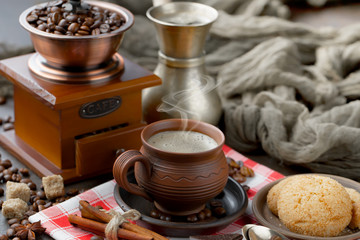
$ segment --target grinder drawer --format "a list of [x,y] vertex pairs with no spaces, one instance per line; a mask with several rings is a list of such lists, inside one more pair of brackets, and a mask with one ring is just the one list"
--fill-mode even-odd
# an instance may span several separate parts
[[93,135],[75,140],[76,152],[76,166],[77,172],[80,176],[87,175],[96,175],[111,172],[112,170],[113,164],[116,159],[116,151],[119,149],[127,150],[132,149],[140,149],[141,145],[141,141],[140,134],[142,130],[146,125],[144,124],[133,124],[130,126],[124,127],[117,129]]

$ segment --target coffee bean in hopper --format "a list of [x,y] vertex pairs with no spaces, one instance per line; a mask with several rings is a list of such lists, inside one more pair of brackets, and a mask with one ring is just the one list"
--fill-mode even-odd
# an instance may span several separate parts
[[125,18],[117,13],[104,9],[90,5],[90,8],[86,15],[84,14],[77,14],[67,11],[66,6],[64,9],[57,6],[53,6],[34,9],[26,18],[30,25],[42,31],[43,31],[60,35],[79,36],[105,34],[116,30],[126,22]]

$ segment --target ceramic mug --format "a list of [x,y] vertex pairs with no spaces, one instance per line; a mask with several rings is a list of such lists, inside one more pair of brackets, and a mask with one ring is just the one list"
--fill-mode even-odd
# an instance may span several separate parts
[[[156,208],[165,213],[173,215],[184,216],[199,212],[204,208],[206,203],[217,195],[223,191],[228,179],[228,167],[225,155],[222,149],[225,139],[223,133],[217,128],[210,124],[193,120],[168,119],[155,122],[146,126],[141,133],[142,146],[140,151],[133,150],[129,150],[120,155],[116,160],[113,167],[113,174],[118,185],[132,194],[138,195],[143,197],[150,201],[154,201]],[[148,142],[150,137],[160,132],[169,131],[180,131],[184,125],[184,121],[186,121],[186,126],[185,131],[192,131],[204,134],[215,140],[217,144],[213,149],[192,153],[184,153],[172,152],[155,147]],[[129,169],[133,167],[137,184],[129,183],[127,177]]]

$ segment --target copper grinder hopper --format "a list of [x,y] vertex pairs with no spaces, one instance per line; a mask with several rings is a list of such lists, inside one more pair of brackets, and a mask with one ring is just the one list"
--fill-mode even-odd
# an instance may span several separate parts
[[[30,58],[28,65],[31,71],[41,78],[55,81],[76,82],[87,82],[97,80],[107,80],[112,78],[118,74],[124,67],[124,63],[122,57],[117,53],[125,32],[134,24],[134,17],[131,12],[120,6],[110,3],[95,1],[91,1],[91,9],[89,4],[80,2],[80,0],[70,0],[69,2],[63,1],[58,1],[40,4],[29,8],[22,13],[19,19],[21,26],[29,32],[32,41],[37,54]],[[66,21],[68,16],[85,16],[89,15],[88,12],[97,9],[110,9],[113,14],[118,17],[121,16],[123,24],[113,31],[103,34],[92,35],[91,28],[89,34],[77,33],[69,35],[69,31],[60,32],[56,29],[61,29],[59,21],[62,17],[54,17],[56,13],[60,14],[56,16],[68,14],[64,19],[68,26],[71,22]],[[35,22],[45,17],[41,15],[47,7],[51,9],[47,16],[46,31],[40,27],[41,23],[34,27]],[[80,27],[87,26],[84,21]],[[66,9],[59,13],[59,9]],[[29,23],[29,19],[35,21]],[[89,28],[96,24],[92,23]],[[75,24],[81,25],[76,22]]]

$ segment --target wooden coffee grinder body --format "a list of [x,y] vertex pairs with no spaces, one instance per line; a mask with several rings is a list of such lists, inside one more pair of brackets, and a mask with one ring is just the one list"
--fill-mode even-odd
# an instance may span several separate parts
[[27,63],[32,54],[31,54],[0,61],[0,73],[9,79],[14,85],[14,97],[15,129],[0,134],[0,144],[40,176],[45,176],[53,174],[61,174],[65,181],[72,181],[110,172],[116,157],[116,152],[133,148],[137,149],[141,147],[140,134],[145,124],[142,120],[141,93],[142,89],[148,87],[160,84],[161,80],[154,74],[129,61],[124,58],[124,68],[120,74],[113,79],[105,81],[86,83],[64,83],[45,80],[34,75],[29,69]]

